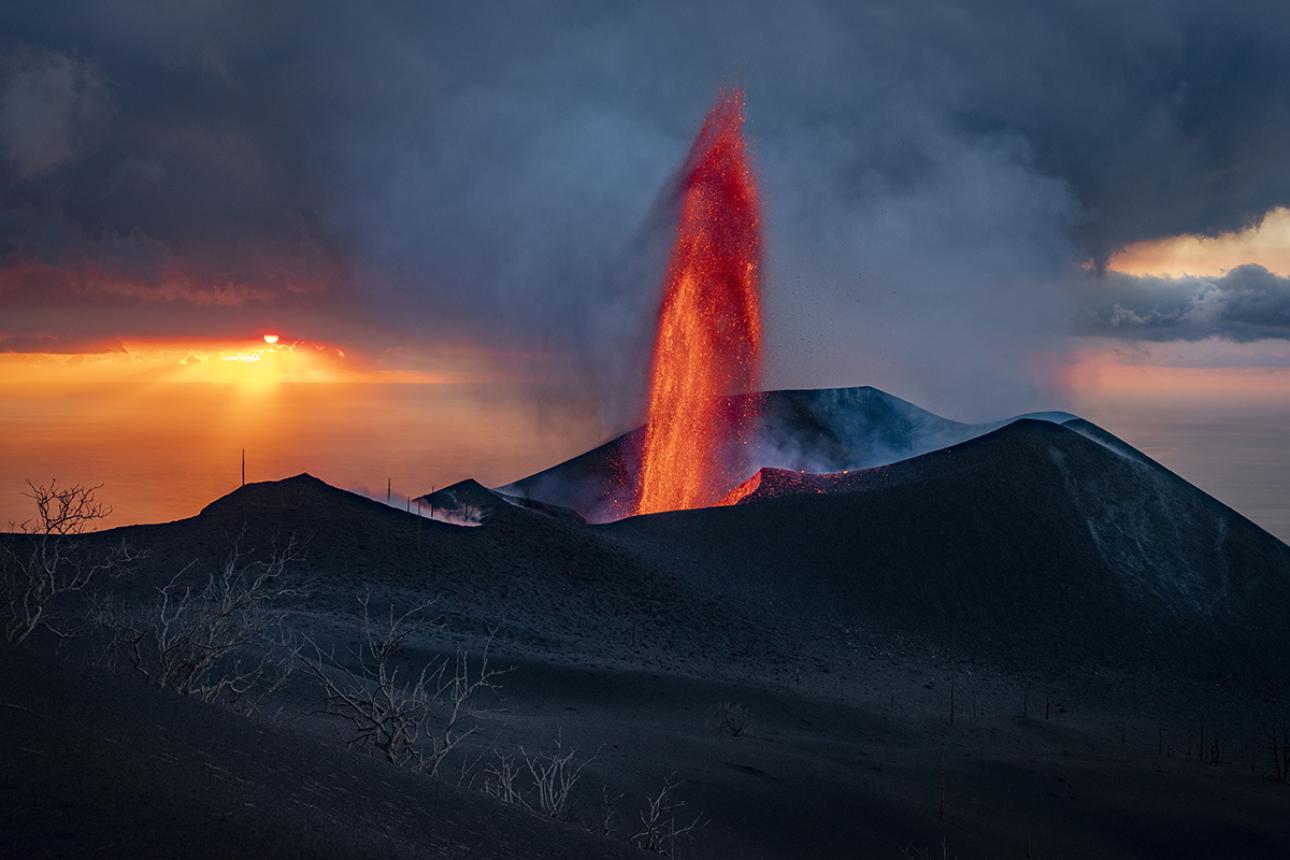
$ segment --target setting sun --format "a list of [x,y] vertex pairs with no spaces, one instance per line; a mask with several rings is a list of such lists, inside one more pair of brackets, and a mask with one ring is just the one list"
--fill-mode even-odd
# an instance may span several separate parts
[[269,333],[263,336],[264,343],[271,345],[275,344],[279,341],[279,337],[277,334]]

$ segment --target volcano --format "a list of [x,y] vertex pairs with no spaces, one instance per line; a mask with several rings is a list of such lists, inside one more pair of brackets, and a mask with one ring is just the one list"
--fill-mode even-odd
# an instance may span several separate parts
[[[718,439],[716,458],[739,466],[713,504],[763,467],[809,473],[840,473],[889,464],[971,439],[997,428],[1014,419],[981,424],[967,424],[944,418],[873,387],[767,391],[717,399],[715,408],[729,416],[752,415],[745,433],[739,439]],[[573,511],[589,522],[610,522],[633,512],[634,493],[641,467],[645,428],[638,427],[578,456],[497,489],[503,496],[548,504]],[[1033,416],[1060,424],[1078,419],[1069,413],[1055,412]]]
[[[668,773],[684,774],[685,802],[716,822],[695,837],[695,856],[852,857],[858,844],[893,849],[945,837],[958,857],[1024,856],[1217,856],[1284,857],[1290,845],[1283,786],[1264,779],[1268,727],[1282,718],[1290,671],[1280,656],[1290,635],[1290,547],[1099,427],[1062,412],[973,426],[946,420],[871,388],[762,393],[756,455],[782,464],[753,470],[727,504],[588,524],[563,506],[466,481],[435,493],[435,520],[342,490],[307,475],[241,487],[185,521],[95,533],[86,542],[128,540],[144,554],[130,576],[104,582],[115,602],[145,608],[185,565],[216,571],[232,537],[265,548],[285,534],[310,536],[307,562],[283,575],[296,593],[287,622],[339,651],[364,635],[355,597],[403,605],[433,599],[441,622],[408,645],[408,660],[489,646],[514,672],[485,704],[467,762],[560,739],[573,750],[611,750],[588,765],[580,809],[598,815],[605,785],[640,805]],[[409,775],[346,747],[348,732],[318,723],[315,694],[304,681],[284,687],[253,721],[147,685],[134,673],[69,666],[52,656],[87,644],[74,642],[0,660],[7,708],[0,735],[16,766],[0,770],[0,854],[37,855],[52,833],[76,855],[109,842],[125,853],[293,855],[302,846],[330,856],[497,856],[535,857],[626,856],[618,844],[596,845],[598,829],[534,816],[485,796]],[[597,494],[612,486],[640,429],[542,474],[572,499],[580,479]],[[746,706],[756,722],[738,738],[712,728],[724,701]],[[440,520],[439,504],[470,512],[471,527]]]
[[[756,395],[761,408],[745,449],[756,466],[717,506],[701,510],[626,519],[608,529],[632,548],[644,543],[685,571],[705,571],[701,579],[723,596],[744,589],[817,620],[823,616],[907,629],[922,626],[927,616],[954,620],[937,635],[964,647],[963,634],[1002,653],[1024,648],[1037,658],[1052,644],[1054,662],[1077,653],[1146,652],[1171,665],[1184,653],[1192,666],[1230,674],[1237,665],[1256,665],[1273,638],[1290,637],[1290,622],[1270,606],[1290,608],[1290,552],[1281,541],[1102,428],[1067,412],[1034,413],[983,424],[953,422],[872,387],[762,392]],[[640,427],[577,457],[497,490],[498,498],[572,509],[592,521],[609,519],[639,461]],[[1199,632],[1208,624],[1224,628],[1212,638]],[[726,398],[722,408],[739,408],[738,398]],[[1045,638],[1038,627],[1063,634]]]

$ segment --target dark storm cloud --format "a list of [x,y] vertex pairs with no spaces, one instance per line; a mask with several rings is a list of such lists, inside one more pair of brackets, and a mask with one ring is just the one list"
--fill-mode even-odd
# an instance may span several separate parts
[[[1235,229],[1290,198],[1290,176],[1281,163],[1290,140],[1290,7],[1260,1],[1222,9],[1209,2],[882,3],[486,3],[93,5],[19,4],[0,14],[5,168],[0,198],[0,248],[8,265],[70,267],[81,274],[76,296],[133,282],[111,324],[162,326],[162,317],[129,313],[133,301],[204,313],[221,290],[245,297],[240,312],[265,315],[308,306],[331,337],[432,344],[449,337],[515,353],[539,348],[567,362],[553,383],[629,413],[637,405],[669,226],[666,185],[721,84],[748,91],[748,133],[763,192],[767,238],[766,294],[771,384],[881,383],[932,401],[970,404],[988,396],[987,413],[1034,399],[1030,380],[1086,307],[1077,265],[1137,239]],[[0,302],[21,307],[0,328],[46,333],[57,317],[0,276]]]
[[91,144],[96,128],[102,124],[109,110],[105,87],[94,66],[66,56],[36,52],[20,53],[10,57],[5,70],[5,85],[0,100],[0,138],[16,178],[23,180],[46,174],[75,159],[84,147]]
[[1199,340],[1213,337],[1239,342],[1276,338],[1290,340],[1290,278],[1279,277],[1259,265],[1244,265],[1216,277],[1185,277],[1179,278],[1141,277],[1112,273],[1089,291],[1097,300],[1089,333],[1145,340]]

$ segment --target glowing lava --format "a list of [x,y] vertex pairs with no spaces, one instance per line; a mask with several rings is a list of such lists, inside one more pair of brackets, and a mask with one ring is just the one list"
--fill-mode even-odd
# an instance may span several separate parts
[[637,514],[718,504],[731,486],[727,453],[743,441],[755,398],[721,399],[725,395],[755,390],[759,379],[761,328],[759,301],[761,242],[757,192],[742,138],[743,96],[736,91],[723,93],[706,118],[691,151],[682,177],[680,217],[665,282],[665,291],[655,345],[637,505]]

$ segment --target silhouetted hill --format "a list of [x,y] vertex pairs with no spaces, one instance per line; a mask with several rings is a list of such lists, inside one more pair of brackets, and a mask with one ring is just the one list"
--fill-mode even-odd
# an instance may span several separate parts
[[555,517],[583,522],[583,518],[572,510],[535,499],[511,496],[485,487],[471,478],[413,499],[419,514],[458,525],[477,525],[494,515],[499,505],[515,505],[537,511]]
[[[467,527],[429,519],[329,485],[311,476],[301,475],[279,481],[249,484],[208,505],[197,516],[167,524],[128,527],[101,533],[91,539],[110,542],[125,538],[147,555],[116,587],[147,596],[184,566],[196,562],[195,571],[217,570],[237,538],[252,557],[260,557],[294,536],[306,556],[292,574],[306,590],[296,604],[312,611],[354,613],[356,597],[371,589],[379,600],[411,601],[431,595],[449,620],[478,631],[486,624],[497,624],[529,650],[583,648],[594,642],[607,655],[627,650],[635,638],[661,646],[675,627],[695,629],[710,621],[709,639],[728,651],[733,638],[752,639],[756,619],[709,596],[698,601],[682,577],[628,551],[571,515],[564,517],[497,500],[483,518],[484,527]],[[484,501],[497,495],[474,483],[472,498]]]
[[753,594],[782,613],[859,628],[872,624],[897,634],[920,633],[957,648],[1045,666],[1120,665],[1143,657],[1174,670],[1222,680],[1262,683],[1285,678],[1285,667],[1268,659],[1290,635],[1290,548],[1254,524],[1153,462],[1122,455],[1076,431],[1045,421],[1019,420],[985,436],[910,460],[836,479],[839,492],[784,492],[784,475],[772,473],[780,491],[751,495],[737,506],[636,517],[604,528],[643,557],[666,553],[672,565],[712,592]]
[[[1093,425],[1023,419],[966,442],[885,466],[827,476],[763,470],[757,489],[735,506],[655,515],[596,527],[497,501],[480,528],[464,528],[411,515],[305,476],[244,487],[179,523],[122,530],[150,552],[144,584],[200,556],[215,564],[244,525],[247,543],[261,549],[289,533],[308,537],[308,583],[319,605],[341,605],[366,588],[429,590],[465,617],[485,613],[551,645],[598,641],[612,654],[642,630],[658,648],[669,633],[713,653],[736,647],[791,653],[803,639],[840,626],[924,639],[1028,668],[1130,664],[1145,658],[1169,671],[1259,685],[1287,671],[1266,658],[1290,638],[1290,549],[1267,532]],[[780,606],[771,626],[758,607]],[[474,484],[473,493],[485,501],[497,495]]]

